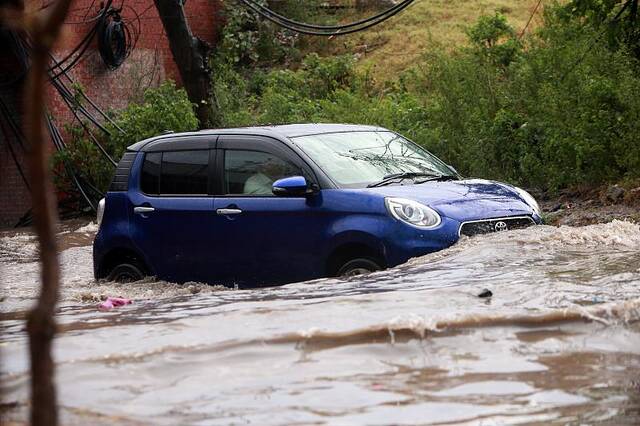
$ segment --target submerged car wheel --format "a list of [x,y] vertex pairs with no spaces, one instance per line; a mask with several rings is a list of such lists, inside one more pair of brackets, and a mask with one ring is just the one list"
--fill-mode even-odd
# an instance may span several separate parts
[[143,279],[145,275],[141,266],[135,263],[123,263],[114,267],[107,277],[107,280],[112,281],[123,283],[134,282]]
[[373,272],[378,271],[382,269],[376,262],[370,259],[364,258],[358,258],[349,261],[344,264],[338,271],[337,276],[344,277],[349,277],[366,274]]

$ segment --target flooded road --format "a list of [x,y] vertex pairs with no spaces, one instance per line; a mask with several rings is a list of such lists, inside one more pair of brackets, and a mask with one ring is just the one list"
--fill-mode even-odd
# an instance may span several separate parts
[[[204,425],[231,424],[484,424],[640,424],[640,225],[616,221],[608,224],[557,228],[544,226],[466,239],[449,249],[376,274],[345,280],[321,280],[259,290],[232,290],[193,283],[178,285],[150,280],[133,284],[95,283],[92,277],[91,244],[96,225],[81,226],[61,232],[63,280],[55,353],[62,419],[65,424],[181,424]],[[27,233],[6,233],[0,236],[1,309],[0,314],[2,400],[6,419],[20,421],[27,419],[28,383],[28,350],[23,319],[38,287],[37,252],[33,236]],[[108,295],[133,298],[135,303],[106,313],[96,310],[97,302]],[[494,294],[489,299],[476,296],[486,288]]]

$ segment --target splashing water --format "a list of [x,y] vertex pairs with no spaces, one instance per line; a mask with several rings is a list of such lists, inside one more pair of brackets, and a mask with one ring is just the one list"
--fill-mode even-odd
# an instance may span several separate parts
[[[149,279],[127,285],[92,280],[91,241],[98,227],[93,224],[61,231],[63,285],[58,320],[60,327],[55,346],[61,413],[66,424],[223,424],[432,424],[445,423],[486,424],[598,422],[637,424],[640,417],[640,225],[615,220],[607,224],[578,227],[538,227],[465,239],[448,250],[413,260],[396,268],[347,280],[327,279],[257,290],[234,290],[195,283],[179,285]],[[29,233],[6,233],[0,237],[2,361],[2,393],[5,403],[16,403],[4,413],[10,420],[24,421],[27,417],[28,385],[28,351],[23,319],[38,290],[38,272],[36,240]],[[95,303],[109,295],[134,299],[134,304],[105,313],[97,311]],[[487,300],[476,296],[486,287],[494,294]]]

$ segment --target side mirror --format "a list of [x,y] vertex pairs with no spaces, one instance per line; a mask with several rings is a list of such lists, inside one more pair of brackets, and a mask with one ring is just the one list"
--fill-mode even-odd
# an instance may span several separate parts
[[459,175],[458,171],[451,165],[446,165],[457,175]]
[[305,196],[315,192],[314,188],[312,186],[308,185],[306,179],[302,176],[293,176],[280,179],[274,182],[272,186],[272,192],[277,196]]

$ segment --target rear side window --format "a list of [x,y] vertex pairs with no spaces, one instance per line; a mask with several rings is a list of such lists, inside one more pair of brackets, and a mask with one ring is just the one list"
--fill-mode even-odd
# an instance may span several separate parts
[[199,151],[188,151],[164,152],[162,158],[160,186],[160,194],[182,194],[203,195],[207,194],[209,150],[201,150]]
[[153,195],[208,195],[209,167],[209,150],[195,150],[193,151],[185,151],[146,153],[141,175],[141,188],[143,192]]

